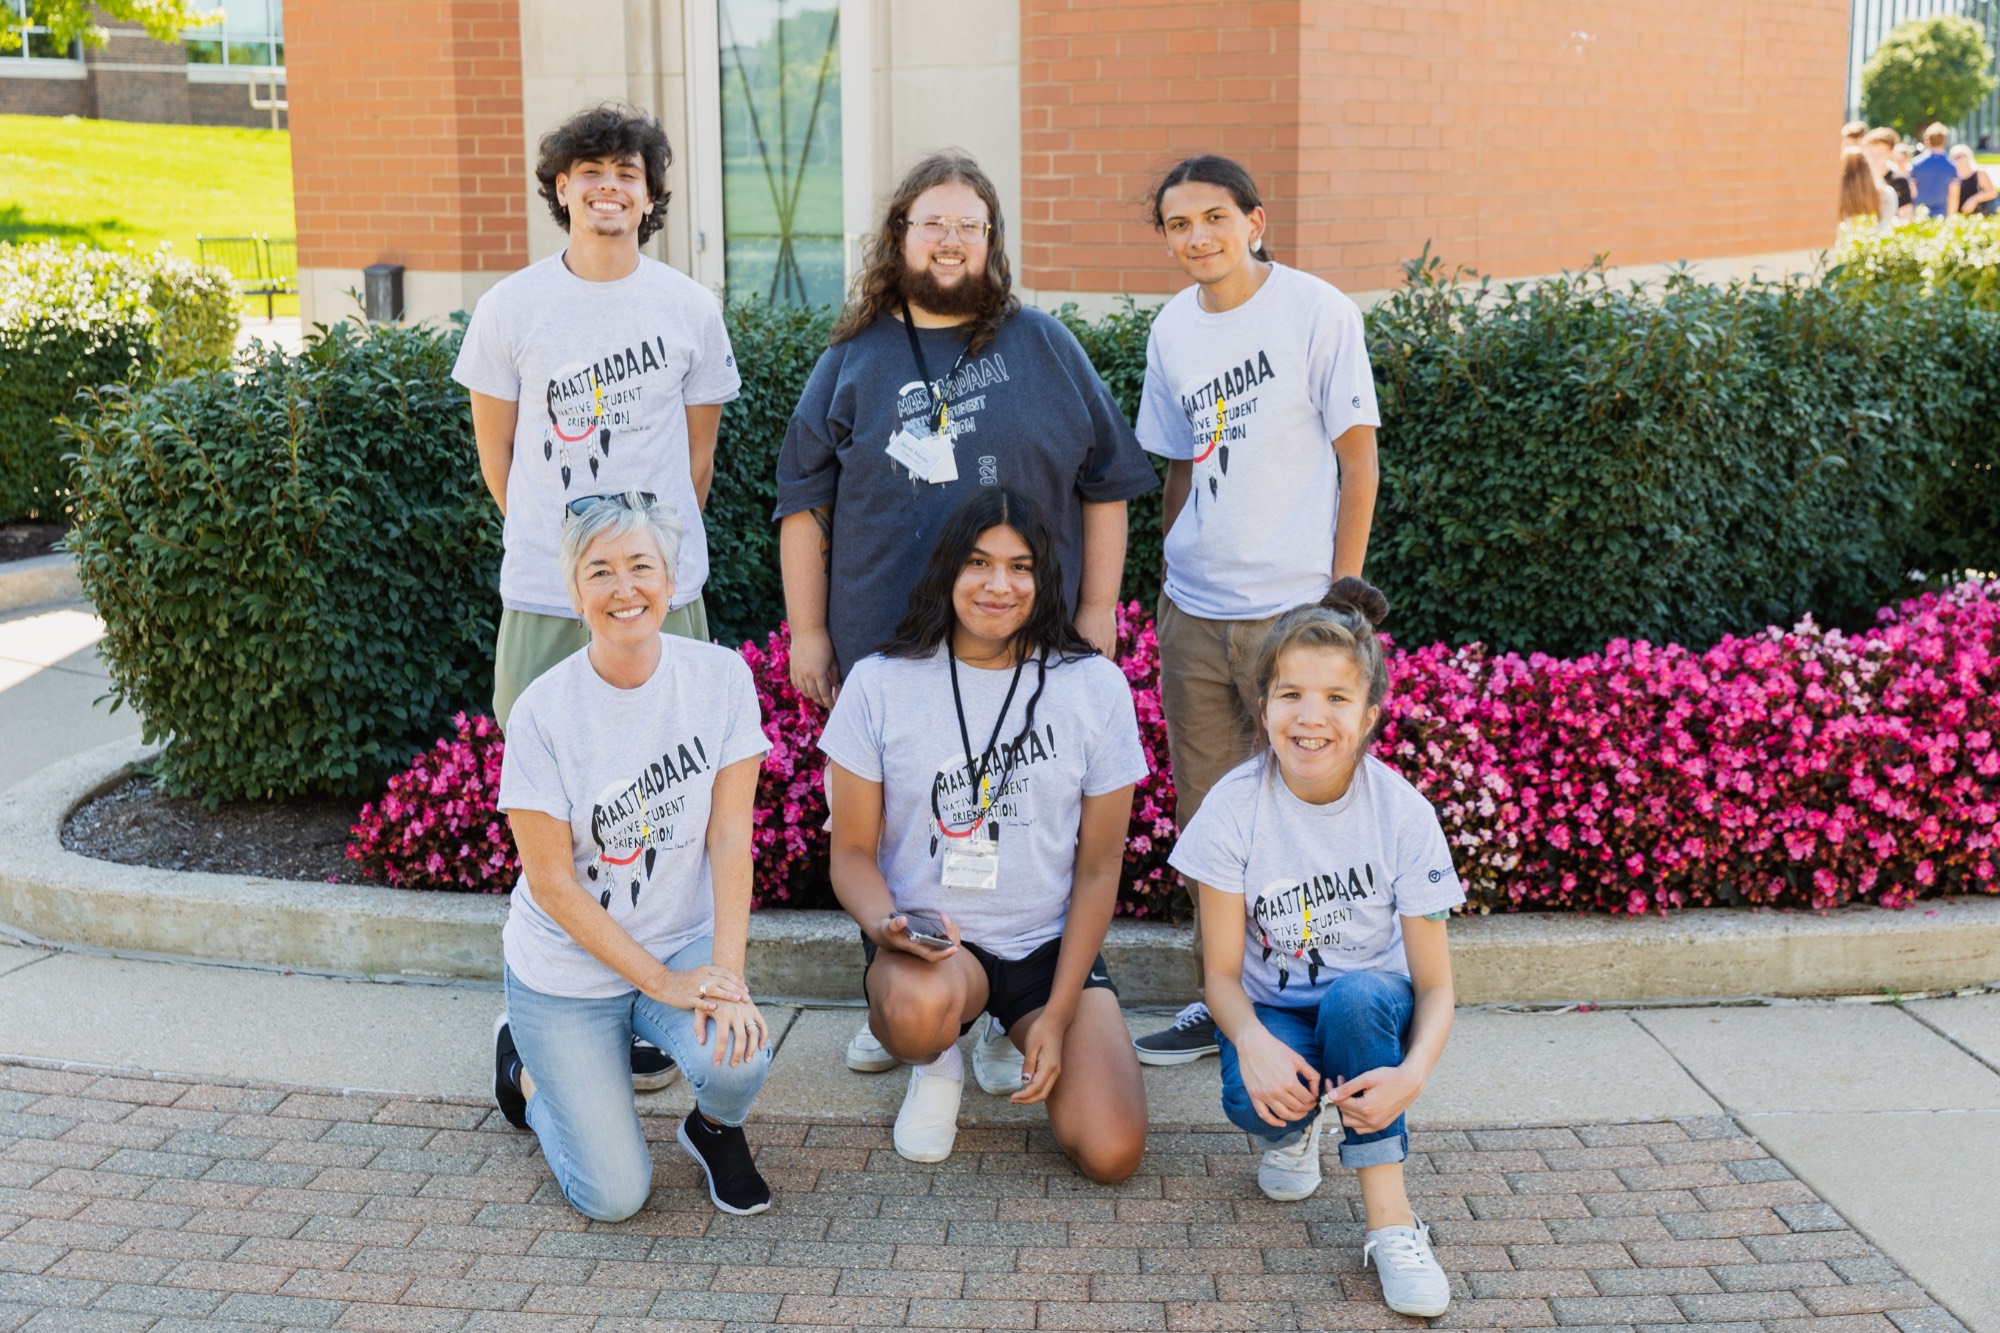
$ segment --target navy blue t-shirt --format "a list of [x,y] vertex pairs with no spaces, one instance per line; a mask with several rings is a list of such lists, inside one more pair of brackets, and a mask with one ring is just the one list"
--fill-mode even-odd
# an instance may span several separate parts
[[[885,452],[898,429],[926,430],[931,403],[901,321],[885,314],[864,332],[822,353],[789,424],[778,462],[776,518],[831,504],[833,509],[827,626],[843,673],[890,639],[946,518],[980,486],[1006,486],[1036,500],[1054,531],[1068,608],[1075,611],[1082,569],[1082,505],[1127,500],[1155,489],[1159,479],[1131,427],[1070,330],[1043,311],[1027,308],[1003,322],[991,344],[964,361],[945,389],[958,478],[938,485],[917,477]],[[943,377],[967,345],[959,328],[918,329],[929,375]]]

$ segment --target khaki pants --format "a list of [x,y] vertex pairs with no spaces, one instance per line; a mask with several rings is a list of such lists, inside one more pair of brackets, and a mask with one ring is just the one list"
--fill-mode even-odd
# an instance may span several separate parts
[[[503,608],[496,637],[495,664],[494,715],[504,731],[513,705],[527,686],[542,673],[588,644],[590,635],[582,621]],[[661,628],[668,634],[707,642],[709,635],[704,603],[701,598],[667,615]]]
[[[1258,653],[1276,617],[1243,621],[1210,620],[1186,614],[1162,591],[1156,610],[1162,701],[1177,799],[1177,820],[1184,829],[1215,783],[1254,752],[1261,719],[1254,675]],[[1198,992],[1203,978],[1200,926],[1198,913],[1192,974]]]

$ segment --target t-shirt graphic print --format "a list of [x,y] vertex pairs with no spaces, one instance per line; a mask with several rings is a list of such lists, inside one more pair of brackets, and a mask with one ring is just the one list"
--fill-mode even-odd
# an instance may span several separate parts
[[557,554],[567,502],[585,494],[641,490],[672,506],[684,531],[671,606],[677,610],[699,598],[709,569],[707,537],[693,485],[686,408],[730,402],[741,384],[716,296],[680,272],[643,256],[634,273],[612,282],[589,282],[568,271],[559,254],[509,276],[477,302],[454,371],[454,379],[474,392],[517,403],[514,448],[507,480],[500,587],[503,605],[513,610],[575,619],[570,593],[562,584]]
[[1168,858],[1180,873],[1219,892],[1243,895],[1245,918],[1244,992],[1255,1002],[1289,1007],[1311,1007],[1334,977],[1351,971],[1385,971],[1408,975],[1400,919],[1447,909],[1465,900],[1443,832],[1429,803],[1405,779],[1373,756],[1365,757],[1345,795],[1321,806],[1294,796],[1268,757],[1260,755],[1233,769],[1214,787]]
[[584,870],[588,887],[602,887],[599,904],[610,910],[614,890],[629,883],[630,905],[637,907],[642,886],[652,879],[660,852],[681,850],[698,840],[704,830],[695,830],[687,819],[687,796],[681,784],[710,771],[704,738],[697,732],[670,746],[630,778],[613,778],[593,799],[588,821],[590,836],[598,851]]
[[1331,584],[1339,483],[1332,442],[1354,426],[1380,424],[1360,311],[1350,299],[1316,277],[1275,264],[1261,288],[1244,304],[1222,314],[1203,311],[1193,288],[1170,299],[1152,326],[1136,434],[1147,451],[1192,464],[1190,495],[1165,538],[1166,593],[1184,612],[1210,620],[1260,619],[1319,599]]
[[[616,688],[597,676],[585,648],[538,677],[521,695],[510,718],[498,803],[501,811],[536,811],[568,823],[575,879],[634,941],[661,960],[714,930],[713,878],[705,844],[716,774],[733,764],[769,750],[749,669],[736,653],[716,645],[662,636],[662,657],[651,678],[632,690]],[[524,871],[514,891],[502,937],[506,962],[519,981],[544,994],[597,999],[627,993],[632,986],[582,947],[548,914]]]

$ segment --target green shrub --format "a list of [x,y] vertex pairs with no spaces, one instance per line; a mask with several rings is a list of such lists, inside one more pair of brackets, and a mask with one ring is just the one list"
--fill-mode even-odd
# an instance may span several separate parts
[[1399,608],[1393,628],[1406,643],[1483,641],[1496,649],[1585,653],[1621,636],[1705,646],[1724,634],[1791,622],[1804,610],[1843,624],[1866,616],[1898,586],[1921,487],[1942,446],[1918,425],[1920,394],[1904,370],[1925,337],[1902,302],[1853,303],[1816,281],[1706,286],[1680,274],[1655,291],[1614,287],[1597,270],[1537,284],[1469,287],[1428,260],[1411,266],[1410,283],[1369,314],[1370,344],[1383,412],[1383,484],[1369,569]]
[[[1085,319],[1074,304],[1064,304],[1054,313],[1073,333],[1130,422],[1136,422],[1145,375],[1148,337],[1158,306],[1142,307],[1126,295],[1115,310],[1095,321]],[[1119,600],[1136,600],[1150,610],[1156,603],[1163,571],[1162,492],[1157,489],[1128,503],[1127,549]],[[1164,478],[1165,462],[1153,457],[1154,466]]]
[[1960,15],[1933,15],[1910,19],[1896,26],[1877,46],[1863,67],[1860,84],[1862,117],[1873,124],[1892,126],[1902,134],[1915,135],[1934,122],[1955,123],[1973,111],[1996,86],[1991,70],[1995,57],[1985,40],[1980,23]]
[[488,707],[497,601],[500,520],[480,481],[465,392],[450,380],[458,333],[339,325],[314,338],[296,358],[276,352],[138,392],[113,387],[75,431],[76,522],[70,540],[84,588],[103,619],[113,698],[143,713],[147,738],[170,738],[159,771],[169,789],[214,800],[314,793],[367,794],[441,732],[455,710]]
[[760,642],[785,616],[775,523],[777,458],[788,423],[818,357],[825,350],[835,311],[830,307],[802,309],[751,301],[728,306],[725,317],[734,357],[744,379],[740,397],[725,407],[718,433],[715,474],[705,521],[712,563],[703,598],[713,637],[731,647],[752,639]]
[[1875,299],[1894,293],[1933,296],[1956,289],[1957,296],[1987,310],[2000,311],[2000,218],[1959,214],[1951,217],[1923,217],[1884,232],[1865,219],[1843,224],[1836,246],[1828,253],[1828,279],[1859,299]]
[[234,291],[225,273],[178,258],[165,248],[151,254],[125,254],[46,244],[23,247],[0,245],[0,519],[57,517],[66,503],[67,469],[61,458],[67,446],[55,419],[73,410],[78,394],[105,384],[129,383],[135,386],[228,362],[237,329]]

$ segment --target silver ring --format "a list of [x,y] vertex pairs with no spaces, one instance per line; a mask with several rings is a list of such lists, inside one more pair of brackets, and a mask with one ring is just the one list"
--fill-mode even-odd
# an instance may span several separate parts
[[705,998],[706,990],[705,983],[698,987],[698,997]]

